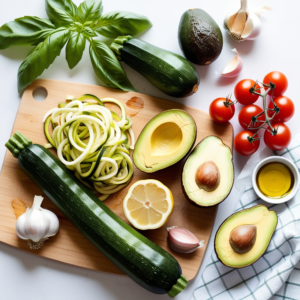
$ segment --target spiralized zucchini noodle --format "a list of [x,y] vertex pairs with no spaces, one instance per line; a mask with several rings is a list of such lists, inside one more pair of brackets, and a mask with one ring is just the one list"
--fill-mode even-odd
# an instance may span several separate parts
[[[48,148],[56,148],[58,157],[63,164],[69,169],[73,171],[78,179],[95,193],[101,194],[100,200],[106,200],[109,196],[125,187],[129,182],[133,174],[133,164],[130,156],[129,149],[134,149],[135,138],[131,127],[133,122],[126,113],[125,106],[118,100],[111,98],[100,99],[92,94],[86,94],[76,99],[72,96],[68,96],[66,102],[59,103],[58,107],[52,109],[46,113],[43,119],[45,134],[49,142],[45,147]],[[105,107],[103,103],[114,103],[120,107],[122,115],[120,117],[114,112]],[[52,126],[52,135],[49,131],[50,126]]]

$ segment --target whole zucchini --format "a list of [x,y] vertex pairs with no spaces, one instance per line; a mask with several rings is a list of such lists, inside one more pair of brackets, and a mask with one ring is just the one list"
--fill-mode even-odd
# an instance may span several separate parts
[[148,43],[138,39],[134,39],[130,36],[121,36],[114,40],[111,46],[111,48],[115,53],[119,60],[123,60],[124,62],[147,78],[153,85],[163,92],[174,97],[183,97],[191,95],[197,91],[200,80],[199,75],[193,64],[181,56],[172,52],[159,48]]
[[28,139],[20,133],[16,132],[12,138],[5,145],[18,160],[20,166],[25,172],[47,196],[78,229],[83,234],[108,258],[133,280],[146,289],[154,293],[161,294],[168,293],[169,297],[174,297],[184,289],[188,282],[182,273],[180,265],[174,257],[138,232],[122,220],[105,205],[87,188],[49,151],[40,145],[34,144]]

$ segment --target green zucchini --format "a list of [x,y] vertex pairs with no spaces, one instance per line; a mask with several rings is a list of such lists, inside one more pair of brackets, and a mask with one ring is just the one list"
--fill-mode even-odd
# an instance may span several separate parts
[[22,134],[17,132],[5,145],[14,157],[18,158],[18,163],[25,172],[47,196],[77,228],[90,241],[109,259],[137,283],[146,289],[154,293],[161,294],[168,293],[169,297],[174,297],[184,289],[188,282],[182,273],[180,265],[174,257],[138,232],[122,220],[115,214],[104,204],[86,187],[49,151],[40,145],[34,144]]
[[162,49],[138,39],[134,39],[129,36],[121,36],[114,40],[111,46],[111,48],[115,53],[119,60],[123,60],[124,62],[147,78],[153,85],[163,92],[174,97],[183,97],[191,95],[197,91],[200,80],[199,75],[193,64],[181,56],[172,52]]

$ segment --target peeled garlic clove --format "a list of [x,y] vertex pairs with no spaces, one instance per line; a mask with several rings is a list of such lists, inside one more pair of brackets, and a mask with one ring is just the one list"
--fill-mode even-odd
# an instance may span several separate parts
[[230,78],[238,76],[238,74],[242,71],[243,65],[243,61],[241,57],[239,55],[236,49],[232,49],[233,52],[235,52],[235,56],[226,66],[222,72],[223,73],[216,73],[219,75],[223,77]]
[[197,237],[192,233],[186,229],[175,226],[167,228],[168,232],[168,243],[171,248],[176,251],[182,253],[190,253],[194,251],[198,248],[200,248],[204,246],[204,239],[203,241],[199,241]]

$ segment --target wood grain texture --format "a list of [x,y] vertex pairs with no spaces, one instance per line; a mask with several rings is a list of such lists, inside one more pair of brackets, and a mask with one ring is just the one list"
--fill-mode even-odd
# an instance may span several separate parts
[[[94,94],[100,98],[111,97],[118,99],[124,104],[133,97],[140,97],[144,103],[144,109],[135,111],[128,107],[128,111],[132,116],[134,133],[136,138],[148,121],[157,114],[165,110],[177,108],[185,110],[192,115],[197,124],[197,143],[209,135],[215,135],[221,138],[228,146],[232,147],[233,132],[231,124],[219,125],[212,122],[208,114],[202,111],[180,104],[133,92],[124,92],[113,89],[97,86],[41,79],[31,84],[25,91],[22,98],[12,133],[19,131],[36,143],[44,145],[47,141],[44,135],[42,119],[45,113],[60,102],[64,102],[67,95],[73,95],[77,97],[85,93]],[[60,229],[57,235],[49,239],[40,250],[30,250],[25,241],[18,238],[15,231],[16,216],[11,203],[13,199],[22,199],[30,208],[34,195],[44,195],[39,189],[23,172],[18,165],[18,161],[7,151],[0,177],[0,241],[28,252],[69,264],[110,273],[122,274],[122,272],[91,244],[46,197],[42,205],[43,207],[51,210],[58,215],[60,222]],[[132,183],[142,179],[157,179],[169,187],[173,194],[175,204],[174,211],[166,226],[156,230],[148,231],[142,233],[174,256],[179,262],[186,277],[190,280],[195,277],[200,266],[208,243],[218,207],[204,208],[196,207],[186,200],[181,189],[181,175],[183,163],[181,162],[171,167],[152,174],[144,174],[135,167],[132,182],[124,189],[106,200],[105,204],[127,223],[122,207],[122,201]],[[201,248],[190,254],[180,254],[171,250],[166,241],[168,226],[178,226],[186,228],[192,232],[201,240],[205,240],[205,247]],[[41,87],[46,88],[48,95],[44,102],[36,102],[32,95],[35,90]],[[109,107],[116,111],[116,106]]]

